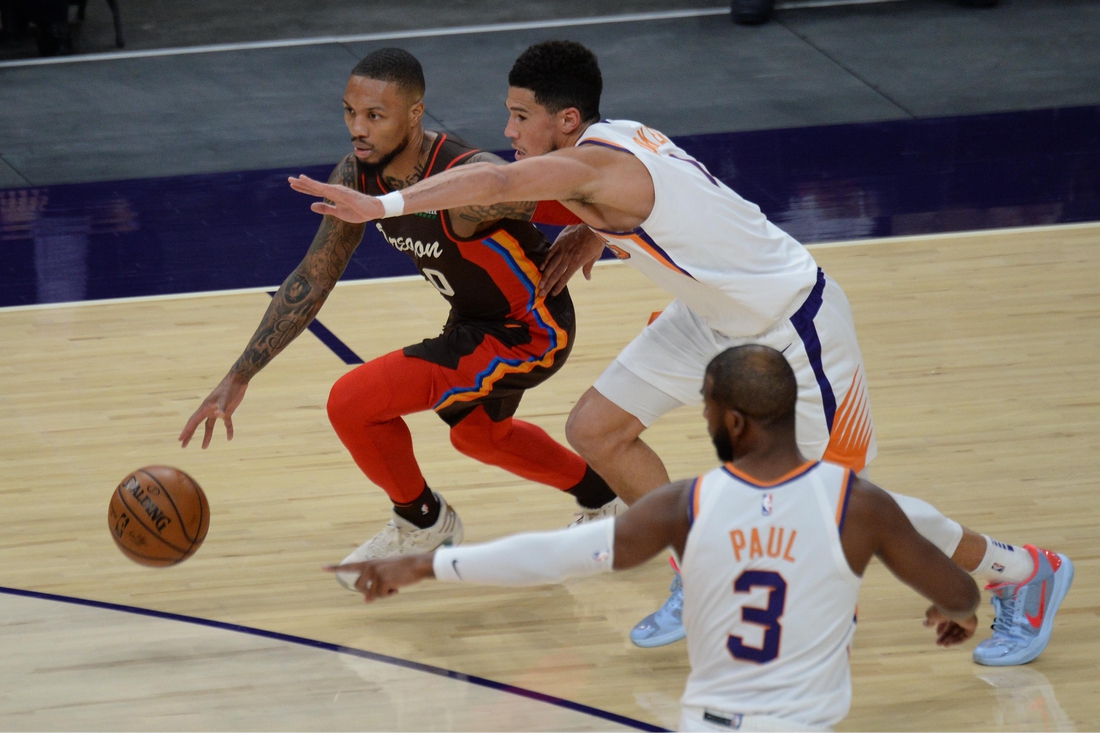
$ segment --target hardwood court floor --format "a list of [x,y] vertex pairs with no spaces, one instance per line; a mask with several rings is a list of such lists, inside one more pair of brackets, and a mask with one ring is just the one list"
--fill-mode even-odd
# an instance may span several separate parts
[[[209,451],[180,450],[175,439],[185,420],[239,354],[269,301],[263,292],[0,312],[0,503],[0,585],[157,609],[333,642],[497,680],[671,727],[687,669],[683,644],[643,652],[626,638],[631,625],[663,601],[670,577],[663,558],[624,574],[529,590],[423,585],[368,608],[318,569],[374,533],[388,518],[385,497],[362,478],[329,427],[323,410],[329,386],[348,367],[311,335],[303,336],[254,381],[236,417],[237,438],[227,445],[221,432]],[[852,659],[855,699],[843,730],[1100,729],[1100,566],[1094,540],[1100,512],[1093,490],[1100,463],[1100,225],[900,240],[814,248],[818,261],[845,289],[853,305],[870,383],[880,454],[871,468],[873,481],[927,499],[964,524],[1006,540],[1039,544],[1070,554],[1078,577],[1059,615],[1052,644],[1041,658],[1025,668],[998,670],[973,665],[969,649],[940,650],[920,623],[925,604],[876,564],[866,574]],[[130,564],[116,551],[106,529],[106,504],[116,483],[136,466],[174,464],[190,472],[208,491],[213,517],[207,542],[196,556],[177,568],[153,571]],[[519,412],[563,440],[564,419],[575,400],[668,296],[626,266],[598,267],[592,283],[574,282],[580,333],[570,362],[557,377],[527,396]],[[425,475],[462,513],[470,542],[521,530],[556,528],[571,520],[570,497],[465,459],[450,447],[445,426],[431,414],[409,418]],[[367,359],[438,331],[446,306],[425,283],[406,281],[341,285],[320,315],[325,325]],[[647,436],[675,477],[699,474],[716,464],[698,408],[684,408],[664,418]],[[9,640],[23,633],[19,625],[0,618],[0,632]],[[94,657],[97,636],[55,642],[82,646]],[[76,706],[69,727],[89,727]],[[0,725],[10,713],[0,695]],[[267,675],[281,674],[274,655]]]

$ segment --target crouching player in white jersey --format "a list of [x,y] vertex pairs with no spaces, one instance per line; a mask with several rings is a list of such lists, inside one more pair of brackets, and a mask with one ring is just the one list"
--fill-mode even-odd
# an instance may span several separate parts
[[805,459],[795,438],[797,379],[781,353],[766,346],[748,345],[728,349],[708,364],[704,386],[705,415],[718,455],[725,465],[697,479],[674,482],[648,494],[620,516],[553,532],[518,535],[487,543],[328,569],[358,576],[356,584],[369,603],[425,578],[497,585],[534,585],[636,566],[671,546],[679,556],[685,594],[683,615],[691,670],[682,699],[680,730],[818,730],[833,727],[847,715],[852,697],[848,654],[861,578],[871,556],[878,556],[898,578],[932,601],[925,624],[937,627],[938,643],[947,647],[972,637],[981,593],[972,579],[914,528],[890,495],[841,465]]
[[[782,352],[794,370],[798,386],[796,438],[804,456],[833,461],[858,472],[875,456],[876,448],[865,374],[850,308],[844,294],[800,244],[661,133],[636,122],[600,119],[602,80],[595,55],[576,42],[552,41],[533,45],[518,58],[509,75],[507,135],[513,140],[518,162],[505,166],[465,165],[379,198],[304,178],[290,180],[295,190],[329,199],[312,205],[316,212],[355,222],[423,211],[529,200],[558,200],[585,224],[557,242],[538,283],[541,295],[558,290],[579,267],[588,270],[606,246],[678,298],[628,346],[572,409],[566,431],[570,443],[628,505],[670,480],[662,461],[639,437],[659,416],[680,405],[698,403],[706,363],[725,348],[746,343],[766,344]],[[1022,664],[1040,655],[1050,639],[1054,613],[1072,582],[1073,566],[1064,556],[1029,546],[1012,546],[966,529],[917,498],[894,496],[916,529],[965,570],[990,583],[996,616],[993,636],[974,649],[975,662],[994,665]],[[630,637],[639,646],[660,646],[683,638],[679,577],[668,602],[636,627]]]

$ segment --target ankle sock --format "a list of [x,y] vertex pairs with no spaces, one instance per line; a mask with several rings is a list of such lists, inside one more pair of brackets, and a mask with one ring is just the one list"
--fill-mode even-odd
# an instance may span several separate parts
[[441,508],[441,503],[426,483],[424,489],[418,498],[409,504],[394,504],[394,513],[421,529],[426,529],[434,525],[438,520]]
[[616,495],[606,482],[590,467],[586,465],[585,473],[580,482],[565,491],[573,496],[582,507],[588,509],[597,509],[614,500]]
[[986,552],[978,566],[971,574],[982,579],[991,584],[1010,583],[1020,583],[1029,579],[1035,573],[1035,563],[1029,551],[1021,546],[1015,546],[995,540],[983,534],[987,544]]

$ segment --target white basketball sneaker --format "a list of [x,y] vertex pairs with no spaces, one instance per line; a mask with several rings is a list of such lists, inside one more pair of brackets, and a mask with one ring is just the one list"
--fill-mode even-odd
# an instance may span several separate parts
[[592,509],[582,507],[580,511],[573,515],[577,518],[568,526],[574,526],[597,521],[604,518],[617,516],[625,512],[628,507],[620,498],[616,498],[600,507]]
[[[343,559],[342,564],[356,563],[374,559],[429,552],[441,546],[460,544],[464,537],[463,523],[453,508],[437,493],[433,492],[440,504],[439,516],[435,524],[425,529],[420,529],[395,513],[382,531]],[[336,572],[336,579],[346,589],[359,593],[354,585],[358,578],[358,573]]]

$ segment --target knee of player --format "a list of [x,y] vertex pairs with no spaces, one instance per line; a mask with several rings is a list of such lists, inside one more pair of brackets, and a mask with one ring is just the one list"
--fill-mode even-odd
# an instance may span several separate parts
[[354,387],[348,374],[336,381],[330,390],[329,396],[326,407],[330,422],[334,427],[338,428],[349,420],[357,416],[362,419],[362,415],[357,415],[360,400],[358,392]]
[[611,453],[622,447],[624,442],[615,430],[601,423],[593,412],[585,409],[582,403],[578,403],[568,417],[565,430],[567,441],[580,455],[590,462],[594,459],[606,454]]
[[450,432],[450,440],[455,449],[466,455],[475,455],[487,439],[486,435],[478,435],[476,431],[464,427],[460,425],[452,428]]

